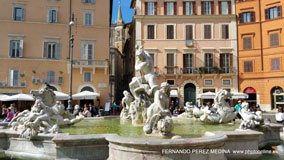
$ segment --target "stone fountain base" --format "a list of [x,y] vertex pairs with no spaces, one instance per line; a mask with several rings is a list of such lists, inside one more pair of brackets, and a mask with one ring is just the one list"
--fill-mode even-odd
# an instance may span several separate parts
[[[186,159],[222,160],[231,159],[257,159],[262,153],[253,151],[262,151],[259,149],[267,148],[281,143],[280,136],[280,132],[283,126],[276,124],[270,124],[259,128],[260,131],[247,130],[237,131],[227,131],[207,132],[203,137],[195,138],[160,139],[154,138],[129,138],[121,137],[115,134],[74,135],[64,134],[47,134],[49,135],[40,134],[31,140],[19,138],[20,134],[14,131],[3,129],[0,132],[0,158],[10,157],[18,159],[43,159],[47,160],[52,159],[68,159],[72,160],[78,159],[91,160],[95,158],[97,160],[117,160],[128,159],[131,157],[134,159],[144,159],[148,160],[155,159],[177,159],[181,160]],[[239,154],[233,153],[233,151],[239,151]],[[246,154],[241,153],[242,151],[248,153]]]

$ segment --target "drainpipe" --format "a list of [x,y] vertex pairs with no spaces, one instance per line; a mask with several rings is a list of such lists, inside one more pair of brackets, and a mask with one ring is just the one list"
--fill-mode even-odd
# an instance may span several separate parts
[[263,72],[264,67],[263,56],[263,43],[262,28],[262,22],[261,7],[261,0],[257,1],[259,2],[259,14],[260,18],[259,19],[260,33],[260,44],[261,58],[261,69]]
[[240,83],[240,78],[239,74],[240,72],[239,67],[240,69],[239,56],[239,46],[238,35],[239,37],[238,32],[239,34],[238,29],[238,18],[236,12],[236,1],[234,1],[235,14],[236,26],[236,34],[237,48],[236,53],[237,51],[237,71],[239,71],[235,74],[237,74],[236,77],[237,75],[237,80],[236,84],[237,82],[238,93],[240,90],[240,86],[239,81]]

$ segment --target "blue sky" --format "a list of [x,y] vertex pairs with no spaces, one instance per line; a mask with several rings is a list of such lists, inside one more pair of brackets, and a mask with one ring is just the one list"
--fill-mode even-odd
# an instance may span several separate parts
[[131,0],[113,0],[113,7],[112,24],[114,24],[116,20],[118,11],[118,4],[119,2],[117,1],[121,1],[120,6],[121,4],[122,12],[122,16],[125,23],[128,23],[132,21],[132,17],[134,13],[134,12],[130,7]]

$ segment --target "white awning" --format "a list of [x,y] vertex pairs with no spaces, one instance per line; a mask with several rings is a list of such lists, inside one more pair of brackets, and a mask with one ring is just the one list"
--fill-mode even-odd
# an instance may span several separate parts
[[248,98],[248,94],[244,93],[236,92],[231,93],[232,95],[232,99],[247,99]]
[[206,92],[204,93],[198,94],[197,98],[202,99],[214,99],[216,94],[213,92],[212,92],[208,91],[210,92]]
[[178,97],[178,91],[176,90],[171,90],[170,93],[170,97]]
[[4,94],[0,94],[0,101],[2,101],[2,99],[6,99],[7,98],[11,96],[9,96]]
[[99,96],[100,96],[100,94],[95,92],[87,91],[82,91],[82,92],[72,95],[72,98],[76,100],[89,99],[94,99]]
[[69,96],[68,95],[68,94],[58,91],[54,91],[56,98],[56,100],[67,100]]
[[15,94],[17,95],[10,96],[6,98],[3,98],[2,101],[34,101],[34,99],[32,95],[28,94],[24,94],[20,93],[21,94]]

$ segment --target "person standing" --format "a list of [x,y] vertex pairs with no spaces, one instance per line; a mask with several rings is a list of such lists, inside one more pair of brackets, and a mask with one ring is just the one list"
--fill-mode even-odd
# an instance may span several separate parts
[[9,122],[14,118],[14,114],[11,109],[11,107],[9,107],[8,110],[7,115],[3,122]]
[[237,115],[236,115],[238,119],[241,119],[241,117],[240,113],[239,113],[242,108],[241,103],[242,105],[242,101],[240,100],[238,100],[238,102],[235,106],[235,110],[237,113]]
[[282,107],[278,107],[278,111],[275,115],[276,122],[282,124],[284,123],[284,115]]

